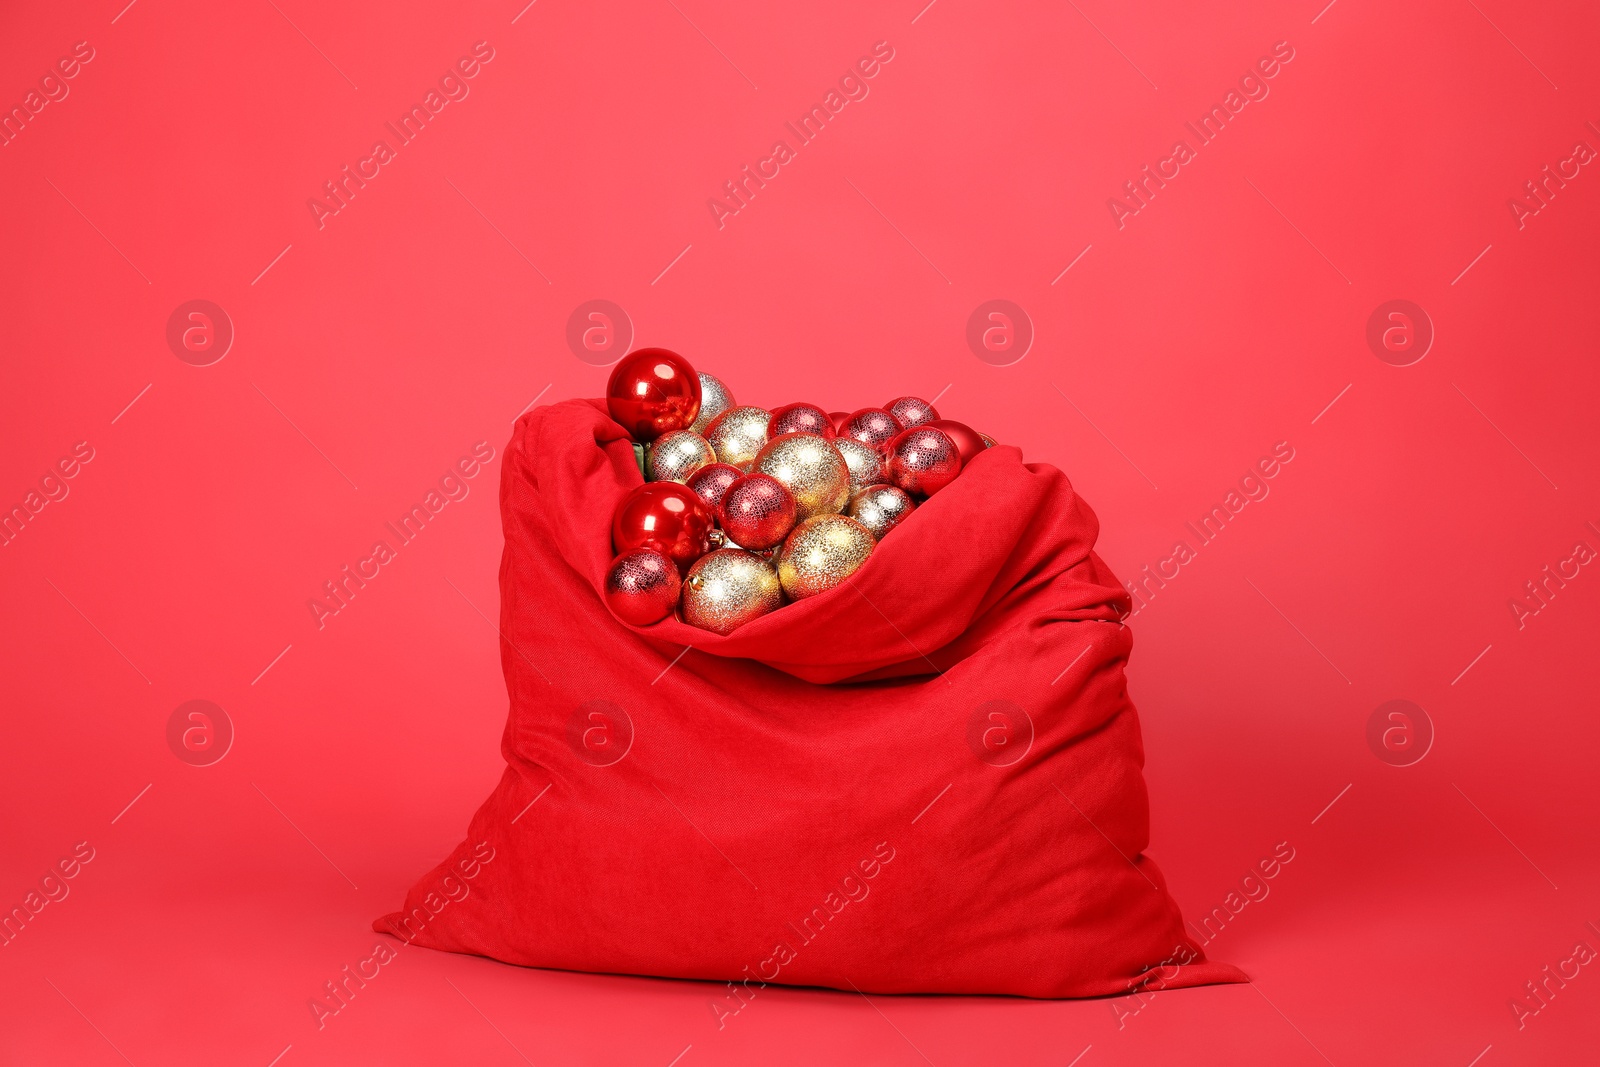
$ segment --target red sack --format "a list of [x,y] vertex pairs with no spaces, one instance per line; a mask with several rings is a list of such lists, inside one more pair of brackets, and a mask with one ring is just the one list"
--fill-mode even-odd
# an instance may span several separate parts
[[503,780],[473,818],[467,839],[373,927],[421,945],[539,967],[885,992],[997,993],[1064,998],[1247,979],[1236,967],[1204,960],[1145,849],[1149,825],[1140,731],[1123,672],[1131,644],[1125,591],[1092,550],[1099,524],[1059,471],[992,447],[892,532],[845,586],[781,608],[724,637],[670,619],[641,629],[617,621],[598,594],[611,556],[610,519],[621,496],[642,481],[627,436],[598,402],[570,401],[535,410],[518,422],[502,468],[501,655],[510,698]]

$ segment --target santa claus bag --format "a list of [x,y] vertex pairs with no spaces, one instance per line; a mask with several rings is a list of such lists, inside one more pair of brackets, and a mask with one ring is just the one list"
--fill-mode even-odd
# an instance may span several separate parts
[[511,707],[501,746],[507,767],[459,846],[373,927],[419,945],[545,968],[896,993],[983,993],[1065,998],[1247,979],[1236,967],[1206,960],[1145,850],[1149,821],[1140,730],[1124,674],[1131,643],[1125,590],[1093,551],[1099,523],[1062,473],[1003,445],[989,449],[892,531],[848,582],[719,636],[672,619],[639,629],[615,619],[599,594],[611,555],[610,522],[618,501],[642,480],[629,439],[598,402],[569,401],[533,410],[517,423],[502,468],[501,656]]

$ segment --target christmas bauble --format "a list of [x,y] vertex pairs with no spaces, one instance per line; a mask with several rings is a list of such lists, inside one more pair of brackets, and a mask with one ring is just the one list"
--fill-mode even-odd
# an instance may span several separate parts
[[783,601],[782,588],[776,571],[770,564],[753,554],[740,549],[723,548],[703,557],[695,564],[684,581],[681,597],[683,620],[693,626],[725,635],[780,606]]
[[915,496],[930,496],[954,480],[961,470],[961,456],[955,442],[942,431],[928,426],[921,426],[905,430],[894,439],[889,448],[887,457],[890,480],[901,489]]
[[836,436],[842,434],[844,425],[850,420],[850,413],[834,411],[829,413],[829,417],[834,427]]
[[849,472],[850,488],[854,490],[888,481],[887,469],[882,452],[851,438],[839,437],[832,442],[845,461]]
[[955,443],[960,454],[963,468],[978,454],[994,443],[964,424],[953,420],[936,419],[926,424],[942,431]]
[[729,486],[744,474],[738,468],[726,463],[714,462],[694,472],[685,484],[710,508],[714,510]]
[[647,455],[647,480],[686,483],[693,474],[716,461],[712,447],[703,437],[689,430],[679,430],[666,433],[657,438],[649,447]]
[[753,550],[764,550],[780,543],[796,523],[796,500],[786,486],[769,474],[757,472],[742,477],[729,486],[718,505],[717,515],[725,535],[742,548]]
[[767,441],[767,429],[771,413],[759,407],[742,406],[731,408],[715,418],[707,428],[706,437],[711,444],[719,461],[730,464],[747,473],[756,454]]
[[798,520],[803,521],[816,515],[838,512],[846,505],[849,495],[849,471],[844,459],[831,441],[814,434],[791,433],[767,443],[754,460],[753,469],[772,476],[790,491],[796,503]]
[[811,433],[829,439],[836,437],[835,425],[827,413],[814,405],[803,403],[792,403],[773,410],[768,429],[768,439],[772,440],[786,433],[797,432]]
[[686,487],[674,482],[648,482],[631,490],[618,507],[613,519],[612,534],[614,549],[619,555],[641,548],[653,548],[670,558],[682,572],[710,549],[710,536],[713,530],[713,515],[701,499]]
[[848,515],[866,527],[876,540],[880,540],[914,510],[915,505],[909,495],[895,486],[879,484],[853,492],[848,508]]
[[634,626],[647,626],[666,618],[678,605],[681,582],[677,566],[662,553],[646,547],[619,555],[608,568],[604,589],[606,603],[617,617]]
[[703,436],[712,421],[724,411],[736,406],[736,402],[731,392],[721,380],[712,375],[702,372],[698,376],[701,389],[701,407],[690,429]]
[[896,398],[883,406],[905,429],[930,422],[939,418],[939,414],[932,404],[919,398],[908,396]]
[[800,524],[787,538],[779,554],[778,573],[784,592],[793,599],[803,599],[826,591],[842,583],[866,561],[875,543],[872,533],[858,521],[843,515],[830,514],[816,516]]
[[979,436],[982,440],[986,448],[991,448],[996,446],[997,442],[986,434],[979,433]]
[[893,438],[904,429],[889,412],[880,408],[863,408],[851,414],[839,436],[853,439],[882,452]]
[[607,404],[610,415],[638,441],[649,442],[666,432],[688,429],[698,416],[701,404],[701,387],[696,371],[682,357],[665,349],[645,348],[626,355],[613,370],[607,386]]

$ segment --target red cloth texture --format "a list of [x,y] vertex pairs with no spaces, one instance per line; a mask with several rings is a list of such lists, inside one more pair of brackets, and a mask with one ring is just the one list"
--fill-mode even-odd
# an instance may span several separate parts
[[844,586],[777,610],[723,637],[671,619],[640,629],[617,620],[601,599],[614,507],[641,479],[629,439],[597,401],[569,401],[537,409],[518,421],[502,467],[501,655],[511,706],[502,746],[507,768],[459,847],[409,892],[403,908],[373,925],[417,944],[539,967],[755,983],[773,982],[885,993],[987,993],[1066,998],[1247,979],[1236,967],[1205,960],[1150,859],[1141,733],[1123,672],[1131,646],[1126,593],[1093,550],[1099,523],[1062,473],[1003,445],[988,450],[891,533]]

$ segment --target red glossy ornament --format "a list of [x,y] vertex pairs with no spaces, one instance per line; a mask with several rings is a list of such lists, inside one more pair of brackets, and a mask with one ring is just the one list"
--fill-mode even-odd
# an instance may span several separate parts
[[625,428],[635,440],[645,444],[665,433],[689,428],[694,422],[701,405],[701,385],[696,371],[680,356],[666,349],[646,348],[627,355],[614,368],[607,385],[607,406],[611,417]]
[[689,478],[686,484],[710,509],[715,509],[729,486],[743,475],[742,471],[730,464],[717,462],[702,468]]
[[768,427],[768,441],[787,433],[798,432],[814,434],[832,440],[836,435],[836,429],[832,419],[822,408],[806,403],[790,403],[774,410]]
[[850,413],[834,411],[836,412],[829,412],[829,417],[833,425],[836,435],[842,435],[844,426],[850,419]]
[[660,621],[672,613],[678,604],[681,588],[681,579],[678,569],[670,559],[654,549],[644,548],[619,555],[608,568],[604,589],[605,600],[614,614],[625,622],[637,626],[646,626]]
[[764,550],[780,543],[794,526],[797,518],[797,506],[795,498],[786,486],[770,475],[763,473],[754,473],[740,478],[729,487],[718,505],[717,514],[723,530],[732,541],[741,547],[752,550]]
[[883,406],[904,428],[926,424],[940,418],[932,404],[917,397],[905,396],[894,399]]
[[614,515],[612,531],[614,549],[619,555],[641,548],[652,548],[668,557],[683,571],[708,552],[714,523],[712,512],[699,497],[685,486],[674,482],[649,482],[636,487],[625,497]]
[[904,429],[887,410],[880,408],[863,408],[851,414],[838,435],[856,440],[881,452],[885,450],[893,439]]
[[975,456],[991,446],[982,436],[963,423],[945,419],[935,419],[925,425],[941,430],[955,443],[960,453],[963,468],[970,463]]
[[905,430],[894,439],[888,450],[888,468],[891,481],[902,490],[915,496],[930,496],[950,483],[959,474],[962,464],[960,452],[955,442],[941,430],[926,425]]

